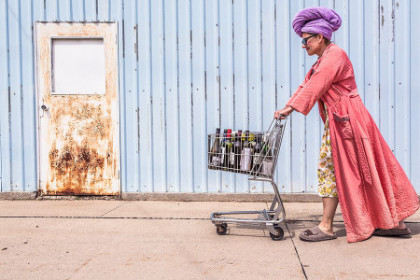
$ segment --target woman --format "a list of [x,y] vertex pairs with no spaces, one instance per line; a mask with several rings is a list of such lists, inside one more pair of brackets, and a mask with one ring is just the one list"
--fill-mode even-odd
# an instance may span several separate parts
[[325,124],[318,169],[319,195],[323,197],[323,216],[319,225],[300,234],[301,239],[307,241],[323,241],[337,238],[333,230],[333,220],[338,203],[340,204],[346,229],[348,242],[355,242],[365,240],[373,234],[409,237],[411,233],[404,223],[404,219],[416,212],[419,207],[419,202],[416,192],[390,149],[383,138],[374,121],[363,104],[357,90],[352,64],[344,51],[330,41],[333,32],[341,26],[340,16],[334,11],[327,8],[315,7],[302,10],[295,17],[292,24],[296,33],[303,38],[302,46],[310,56],[317,55],[318,59],[312,67],[301,84],[283,109],[274,113],[275,118],[286,116],[295,111],[307,115],[317,101],[321,117]]

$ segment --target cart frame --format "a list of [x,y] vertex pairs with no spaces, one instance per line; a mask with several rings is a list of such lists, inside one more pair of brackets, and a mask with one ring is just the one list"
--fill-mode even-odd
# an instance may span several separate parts
[[[277,185],[273,179],[278,156],[284,132],[286,126],[287,118],[283,117],[280,119],[274,119],[271,124],[268,130],[268,135],[274,131],[277,133],[274,137],[278,142],[278,146],[274,153],[273,159],[274,159],[272,170],[270,175],[259,176],[258,173],[253,170],[249,173],[255,175],[248,177],[248,180],[255,181],[269,182],[272,186],[274,191],[274,198],[270,207],[268,210],[254,211],[242,211],[212,212],[210,218],[213,224],[215,224],[217,234],[222,235],[227,233],[228,224],[233,224],[240,225],[245,227],[266,229],[270,232],[270,237],[274,240],[281,240],[284,235],[284,230],[278,225],[285,220],[286,216],[285,208],[281,199],[279,190]],[[230,217],[236,215],[257,215],[257,218],[249,219],[234,217]],[[234,171],[231,172],[239,173]]]

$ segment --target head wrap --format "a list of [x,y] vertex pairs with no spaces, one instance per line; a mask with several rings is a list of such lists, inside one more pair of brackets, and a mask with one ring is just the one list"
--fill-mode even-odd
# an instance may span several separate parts
[[323,34],[325,38],[331,39],[332,33],[337,30],[338,30],[341,25],[341,19],[339,15],[333,10],[328,8],[322,7],[310,7],[302,10],[296,14],[293,20],[292,25],[295,32],[300,36],[302,36],[302,33]]

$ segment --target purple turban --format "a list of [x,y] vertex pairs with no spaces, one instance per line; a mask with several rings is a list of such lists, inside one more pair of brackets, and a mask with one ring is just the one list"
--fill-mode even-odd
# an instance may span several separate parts
[[300,36],[302,36],[302,33],[323,34],[325,38],[331,39],[332,33],[340,28],[342,22],[340,16],[333,10],[328,8],[322,7],[310,7],[302,10],[296,14],[293,20],[292,25],[295,32]]

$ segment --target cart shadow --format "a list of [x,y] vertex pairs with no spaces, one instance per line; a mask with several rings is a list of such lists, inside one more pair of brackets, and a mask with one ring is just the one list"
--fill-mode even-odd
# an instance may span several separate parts
[[[227,230],[227,231],[226,235],[240,237],[244,237],[263,238],[271,238],[270,235],[269,231],[266,229],[262,229],[243,226],[230,226]],[[285,225],[280,224],[282,229],[284,230],[284,237],[280,240],[286,240],[291,238]],[[233,228],[233,233],[232,231]]]

